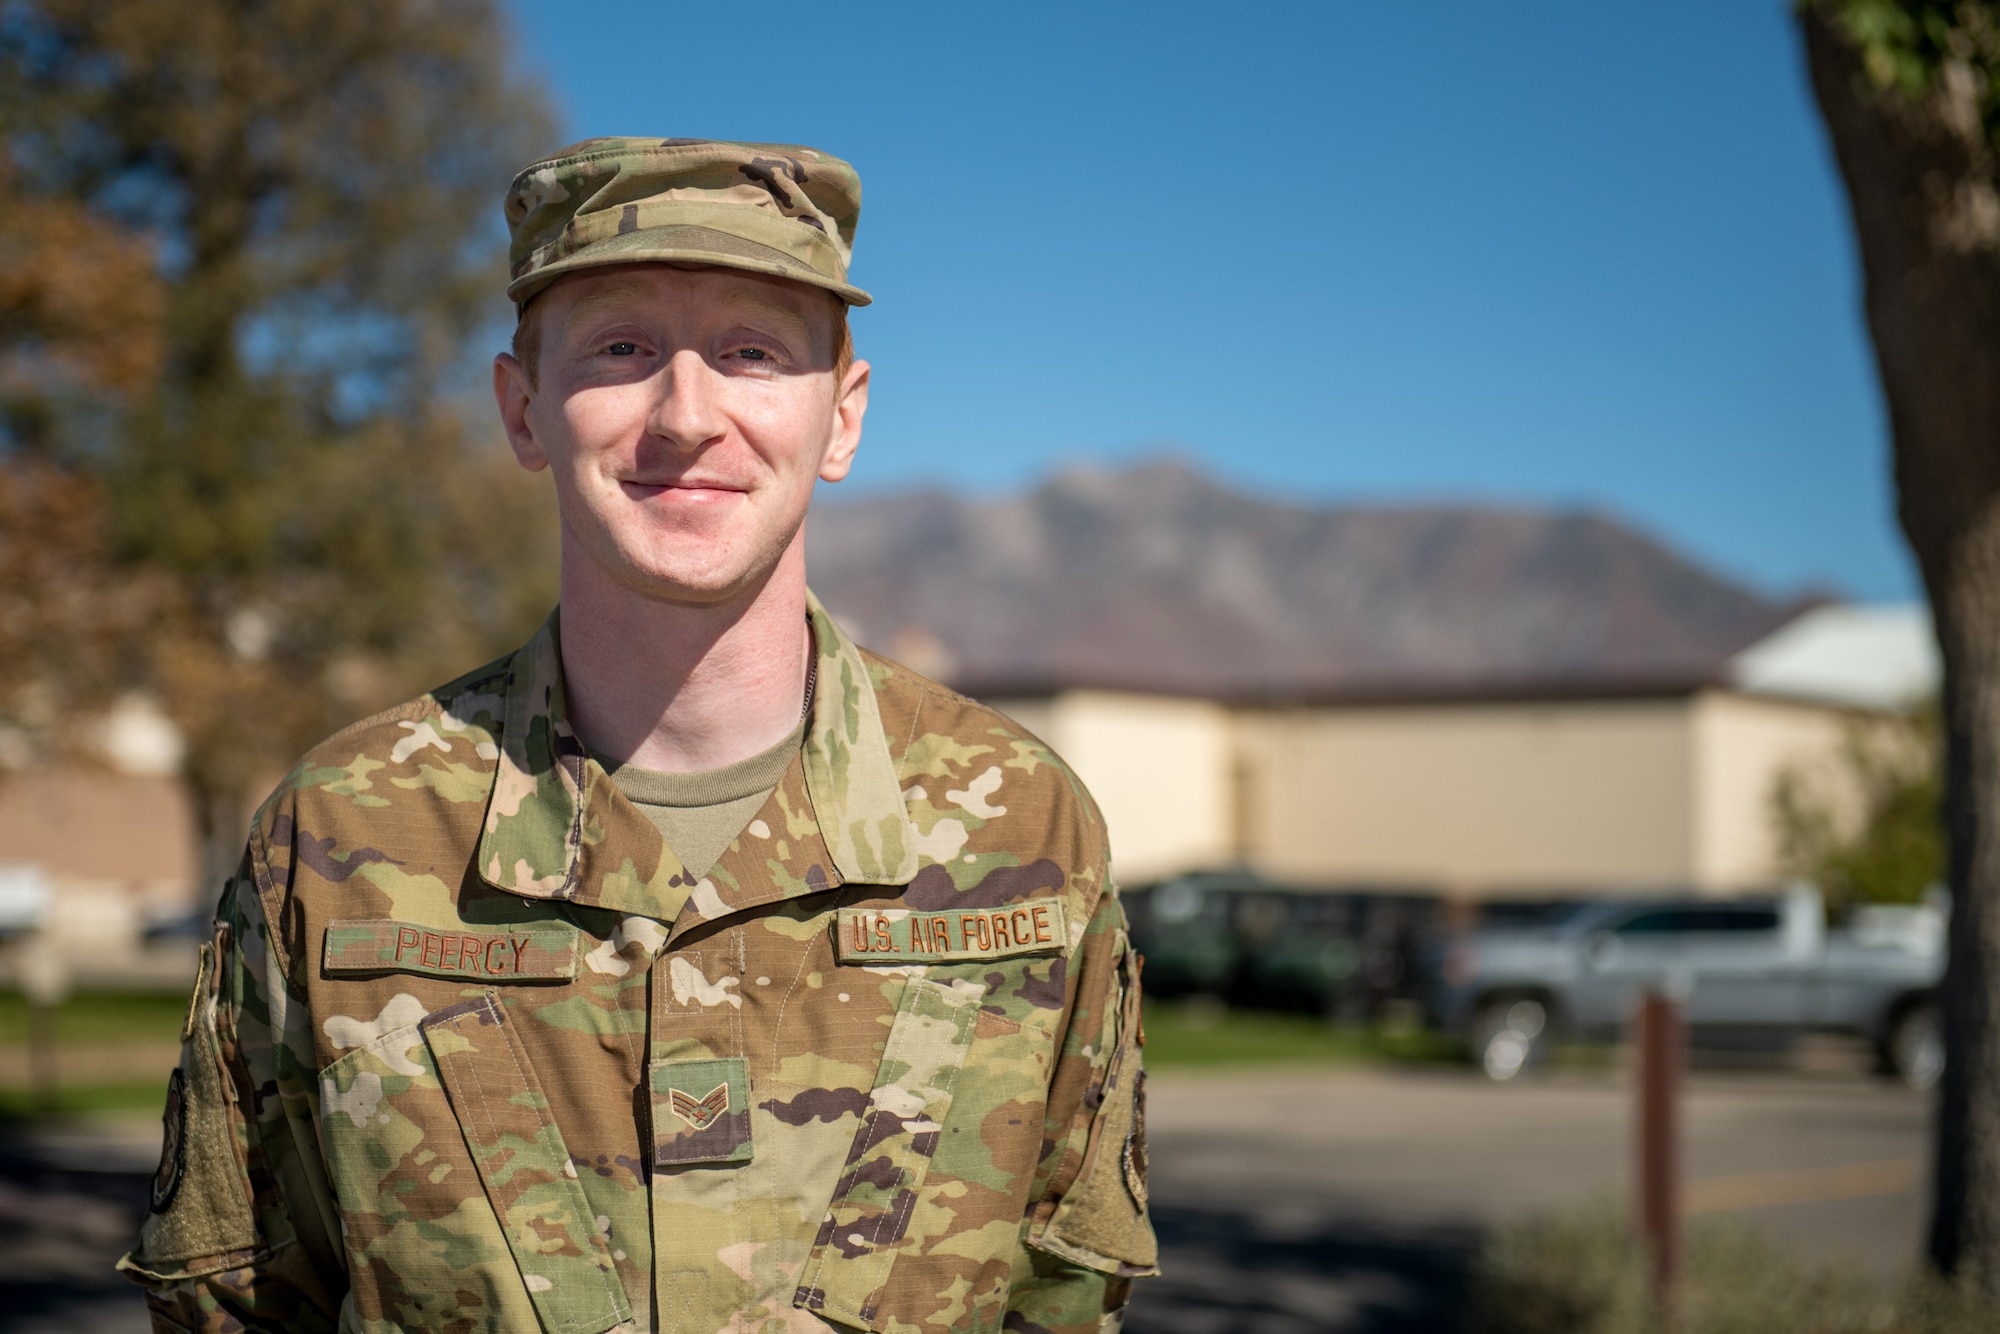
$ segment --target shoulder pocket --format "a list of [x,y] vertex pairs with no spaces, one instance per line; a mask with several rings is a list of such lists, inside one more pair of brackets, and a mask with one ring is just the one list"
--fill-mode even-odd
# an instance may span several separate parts
[[1083,1267],[1122,1278],[1157,1274],[1157,1243],[1147,1211],[1148,1191],[1138,956],[1126,946],[1120,964],[1120,1015],[1117,1041],[1093,1112],[1082,1167],[1047,1219],[1028,1238],[1030,1245]]
[[873,1090],[800,1284],[796,1305],[875,1331],[932,1323],[944,1307],[966,1312],[1004,1301],[1040,1137],[1049,1059],[1049,1035],[981,1008],[980,994],[914,976],[908,980],[888,1036]]
[[170,1282],[216,1273],[253,1263],[273,1245],[291,1238],[265,1238],[255,1205],[249,1115],[239,1102],[241,1092],[226,1063],[225,1030],[220,1012],[225,979],[232,964],[229,926],[218,925],[214,937],[199,948],[197,975],[184,1020],[180,1063],[170,1078],[163,1118],[162,1158],[151,1183],[147,1213],[136,1249],[120,1266],[141,1278]]

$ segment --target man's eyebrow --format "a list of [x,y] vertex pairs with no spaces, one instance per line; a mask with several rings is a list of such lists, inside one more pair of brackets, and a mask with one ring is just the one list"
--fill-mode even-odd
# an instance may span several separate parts
[[620,281],[602,285],[576,299],[569,312],[572,318],[593,313],[599,308],[641,298],[646,294],[641,284],[629,281]]
[[802,334],[810,334],[811,323],[795,309],[767,300],[755,294],[745,293],[730,300],[729,305],[734,309],[768,319],[775,319],[789,325]]

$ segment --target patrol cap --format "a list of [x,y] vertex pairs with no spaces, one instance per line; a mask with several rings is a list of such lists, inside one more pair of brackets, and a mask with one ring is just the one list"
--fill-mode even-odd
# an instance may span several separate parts
[[862,196],[857,173],[843,160],[802,146],[693,139],[603,137],[575,143],[523,169],[509,188],[505,209],[511,237],[509,297],[520,306],[564,274],[606,265],[663,261],[722,266],[785,278],[828,290],[850,305],[869,305],[871,296],[846,281]]

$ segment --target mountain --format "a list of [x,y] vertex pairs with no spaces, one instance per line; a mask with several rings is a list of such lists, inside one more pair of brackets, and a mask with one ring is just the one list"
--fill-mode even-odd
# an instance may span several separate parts
[[1308,508],[1238,493],[1175,461],[1115,470],[1067,470],[1021,496],[979,501],[931,490],[816,505],[807,532],[813,588],[862,642],[976,693],[1091,684],[1221,695],[1644,687],[1715,679],[1728,655],[1768,633],[1796,612],[1731,583],[1603,515],[1461,506]]

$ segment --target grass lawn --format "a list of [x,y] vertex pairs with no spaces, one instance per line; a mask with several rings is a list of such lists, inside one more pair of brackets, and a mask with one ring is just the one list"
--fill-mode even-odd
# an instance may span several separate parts
[[[158,1050],[180,1042],[180,1023],[189,1005],[186,996],[97,992],[72,996],[56,1007],[56,1043],[68,1053],[87,1047],[99,1078],[79,1078],[74,1073],[57,1085],[55,1106],[45,1106],[27,1081],[28,1003],[16,992],[0,992],[0,1062],[9,1074],[0,1083],[0,1123],[49,1115],[64,1118],[149,1111],[157,1117],[166,1102],[166,1074],[117,1074],[122,1066],[145,1068],[158,1059]],[[121,1049],[133,1052],[129,1061],[117,1055]]]
[[1378,1030],[1337,1026],[1313,1016],[1232,1009],[1179,1001],[1147,1001],[1144,1012],[1146,1065],[1150,1069],[1186,1068],[1235,1064],[1312,1064],[1455,1061],[1461,1058],[1459,1047],[1446,1037],[1424,1031],[1391,1034]]
[[61,1085],[57,1090],[53,1107],[45,1107],[33,1091],[24,1087],[0,1087],[0,1123],[51,1116],[59,1120],[85,1116],[141,1113],[162,1114],[165,1105],[166,1083],[165,1079],[147,1079],[142,1081],[99,1082]]
[[[101,993],[73,995],[56,1009],[56,1039],[66,1045],[110,1045],[177,1041],[186,1009],[187,995]],[[20,993],[0,992],[0,1046],[21,1047],[29,1042],[29,1008]]]
[[47,1106],[30,1083],[30,1009],[18,993],[0,993],[0,1123],[51,1115],[59,1119],[98,1114],[159,1113],[164,1103],[166,1075],[153,1067],[171,1064],[173,1046],[178,1043],[186,1002],[185,995],[101,993],[73,995],[55,1010],[59,1081],[52,1106]]

